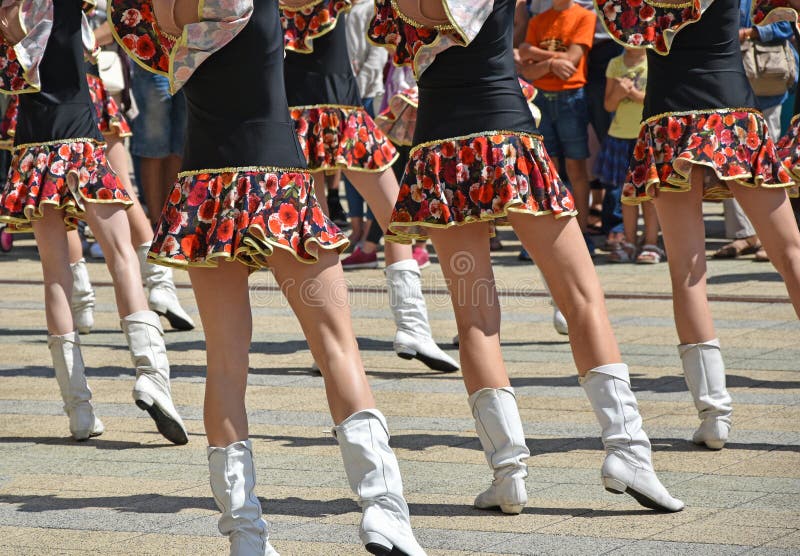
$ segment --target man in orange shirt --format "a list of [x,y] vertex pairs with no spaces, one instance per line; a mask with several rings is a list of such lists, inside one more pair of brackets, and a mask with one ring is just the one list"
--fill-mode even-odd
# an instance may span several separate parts
[[522,67],[522,75],[533,83],[539,91],[535,101],[542,114],[540,128],[547,150],[553,158],[565,157],[567,175],[572,186],[578,211],[578,220],[591,253],[595,248],[586,232],[587,220],[589,212],[589,185],[587,161],[589,157],[588,140],[588,109],[583,88],[586,83],[587,54],[592,45],[595,30],[596,16],[593,12],[575,4],[572,0],[554,0],[552,8],[532,18],[529,23],[525,42],[519,46],[519,57]]

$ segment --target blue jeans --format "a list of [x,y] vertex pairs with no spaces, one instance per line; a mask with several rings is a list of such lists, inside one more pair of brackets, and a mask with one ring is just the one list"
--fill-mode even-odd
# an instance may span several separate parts
[[542,114],[539,130],[543,137],[545,146],[551,158],[556,159],[562,156],[568,159],[577,160],[584,160],[589,158],[588,140],[588,129],[589,119],[588,108],[583,88],[559,92],[549,92],[540,90],[534,101],[539,108]]
[[133,64],[132,92],[140,114],[132,121],[131,152],[133,156],[158,159],[173,155],[182,156],[187,122],[185,99],[182,91],[173,96],[169,94],[169,83],[165,77],[151,73]]
[[[364,218],[365,214],[364,208],[365,204],[363,197],[361,195],[344,175],[346,199],[348,206],[348,216],[351,218]],[[363,105],[367,113],[374,118],[374,98],[367,98],[363,100]],[[371,210],[367,206],[366,220],[375,220]]]
[[622,185],[603,184],[605,191],[602,204],[602,214],[601,218],[602,224],[602,230],[604,234],[615,233],[621,233],[624,231],[621,200]]

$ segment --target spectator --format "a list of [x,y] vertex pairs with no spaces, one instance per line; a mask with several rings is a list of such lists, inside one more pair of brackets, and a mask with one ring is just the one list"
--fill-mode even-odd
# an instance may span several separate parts
[[[714,258],[734,258],[744,255],[755,253],[755,260],[764,262],[770,260],[763,248],[754,228],[735,199],[724,199],[725,236],[733,240],[714,253]],[[740,22],[739,39],[741,43],[749,39],[767,44],[778,44],[791,41],[793,37],[792,23],[787,21],[763,25],[753,26],[751,18],[752,0],[740,0]],[[756,101],[767,122],[772,140],[777,141],[781,134],[781,107],[789,95],[788,91],[782,94],[773,96],[757,96]],[[795,51],[795,64],[797,64],[797,52]]]
[[140,114],[132,121],[133,135],[130,146],[131,155],[139,158],[137,178],[146,202],[149,220],[155,226],[167,197],[167,193],[175,181],[180,167],[186,128],[186,107],[183,93],[179,92],[173,96],[169,93],[169,82],[165,77],[148,72],[134,64],[132,79],[132,91]]
[[604,213],[615,216],[606,242],[613,247],[608,259],[613,262],[659,263],[665,255],[658,245],[658,223],[653,202],[642,203],[645,226],[644,242],[641,253],[637,253],[637,230],[639,210],[637,205],[620,205],[622,189],[639,132],[642,116],[647,74],[646,50],[627,48],[623,54],[611,60],[605,73],[606,83],[604,110],[614,114],[608,133],[597,159],[594,171],[606,189],[604,200]]
[[523,76],[531,81],[539,91],[535,101],[542,114],[540,129],[547,149],[553,158],[565,157],[567,175],[572,185],[578,211],[579,223],[590,251],[594,250],[593,243],[586,233],[589,204],[589,189],[587,163],[589,157],[588,142],[588,110],[583,88],[586,83],[587,54],[592,46],[596,19],[595,14],[575,4],[573,0],[554,0],[553,7],[529,20],[526,42],[519,47],[519,54]]

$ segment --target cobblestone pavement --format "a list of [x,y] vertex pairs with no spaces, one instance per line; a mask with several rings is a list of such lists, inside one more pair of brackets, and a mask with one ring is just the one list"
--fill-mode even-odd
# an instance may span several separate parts
[[[574,374],[568,343],[552,329],[538,271],[516,260],[516,243],[504,232],[505,250],[496,255],[496,272],[504,308],[503,349],[518,397],[531,454],[527,484],[530,503],[521,516],[503,516],[471,508],[472,498],[491,478],[474,432],[460,375],[431,374],[420,364],[397,359],[391,347],[393,329],[379,270],[349,273],[356,332],[379,407],[388,417],[418,538],[431,554],[799,554],[800,542],[800,329],[780,279],[770,265],[743,260],[709,262],[712,305],[729,370],[729,386],[736,405],[731,441],[720,453],[701,449],[688,442],[697,420],[679,369],[666,265],[641,266],[598,264],[612,318],[654,448],[655,467],[672,492],[687,503],[686,511],[663,516],[641,508],[630,499],[605,493],[598,480],[602,454],[596,421]],[[183,447],[168,446],[131,400],[132,370],[117,320],[107,271],[100,262],[89,265],[98,293],[96,329],[82,340],[96,407],[108,430],[99,438],[79,444],[70,440],[46,346],[40,270],[31,239],[22,236],[11,253],[0,257],[0,552],[13,555],[74,554],[226,554],[226,541],[216,530],[216,511],[208,489],[202,417],[204,359],[202,331],[169,332],[166,337],[173,368],[173,394],[190,430],[190,443]],[[299,327],[277,291],[268,272],[252,276],[255,327],[247,404],[258,467],[258,492],[269,521],[274,545],[284,555],[361,554],[356,531],[360,513],[349,491],[330,425],[321,378],[309,370],[311,358]],[[445,344],[456,331],[438,264],[423,272],[434,333]],[[176,272],[180,297],[196,316],[186,273]],[[712,232],[719,230],[718,206],[710,206]],[[709,240],[710,251],[723,240]]]

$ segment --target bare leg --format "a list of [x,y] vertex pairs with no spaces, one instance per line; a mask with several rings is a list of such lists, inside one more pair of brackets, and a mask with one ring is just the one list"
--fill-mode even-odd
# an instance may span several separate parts
[[677,331],[681,344],[695,344],[704,342],[717,338],[707,297],[706,280],[705,228],[702,211],[703,171],[693,171],[691,178],[691,191],[676,193],[668,192],[662,193],[653,201],[663,233],[668,259],[673,295],[673,306]]
[[572,218],[535,217],[518,213],[511,213],[510,221],[518,237],[536,262],[544,276],[557,306],[567,319],[574,361],[581,377],[590,370],[603,365],[619,363],[621,359],[616,340],[609,321],[602,288],[588,252],[582,248],[583,240],[577,221]]
[[124,208],[117,204],[103,204],[86,202],[86,218],[95,235],[104,253],[107,266],[112,278],[119,315],[123,317],[141,311],[147,311],[148,307],[142,285],[139,265],[135,251],[132,245],[128,221]]
[[72,287],[72,275],[69,264],[69,253],[63,218],[65,213],[46,205],[42,207],[43,219],[33,221],[33,229],[38,248],[42,266],[45,295],[45,310],[48,333],[52,335],[65,335],[75,330],[70,307],[70,299]]
[[319,365],[323,376],[331,414],[337,424],[356,412],[376,407],[365,373],[353,332],[349,308],[348,289],[336,252],[320,251],[320,259],[316,264],[310,265],[299,262],[290,254],[278,249],[270,260],[276,279],[299,321],[315,360]]
[[773,264],[783,279],[797,315],[800,316],[800,233],[788,198],[784,189],[776,190],[760,188],[754,189],[734,184],[732,189],[736,198],[756,229],[757,233]]
[[641,203],[643,214],[645,230],[644,235],[644,244],[656,245],[658,241],[659,229],[660,229],[656,209],[652,201]]
[[83,248],[78,230],[70,230],[66,232],[70,264],[74,264],[83,258]]
[[[204,407],[204,421],[207,438],[210,446],[226,446],[249,437],[245,403],[245,397],[252,327],[248,282],[249,268],[239,263],[221,262],[218,268],[190,268],[189,272],[204,330],[206,342],[207,368]],[[226,283],[226,288],[220,288],[219,283]],[[227,315],[222,320],[219,315]]]
[[502,388],[510,385],[500,347],[500,307],[493,274],[487,240],[490,226],[486,223],[476,223],[453,229],[430,229],[430,236],[441,262],[441,267],[449,288],[460,338],[459,347],[461,367],[466,388],[469,395],[483,388]]
[[586,160],[566,159],[566,168],[568,177],[573,188],[573,192],[578,212],[578,221],[582,232],[586,232],[589,213],[589,196],[590,192],[587,165]]
[[624,240],[628,243],[635,245],[637,240],[639,207],[635,205],[634,206],[622,204],[624,232]]
[[106,135],[108,143],[107,150],[107,158],[110,165],[120,179],[124,187],[133,202],[132,206],[128,208],[126,212],[129,222],[131,238],[134,246],[138,246],[151,241],[153,237],[153,229],[141,205],[136,191],[130,179],[130,171],[127,152],[123,142],[115,135]]
[[164,159],[154,158],[140,157],[140,167],[141,185],[148,209],[148,217],[154,227],[159,218],[166,200],[167,193],[162,181],[164,176],[163,165]]

